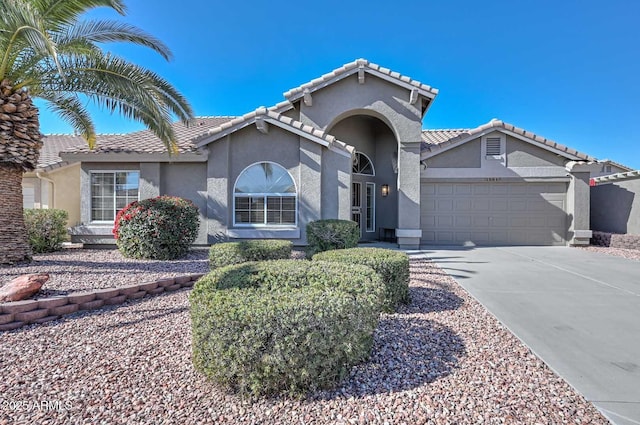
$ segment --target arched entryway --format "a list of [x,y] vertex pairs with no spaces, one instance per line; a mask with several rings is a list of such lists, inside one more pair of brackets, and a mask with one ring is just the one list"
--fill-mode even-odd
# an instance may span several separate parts
[[394,232],[398,225],[397,171],[398,143],[391,129],[381,119],[368,115],[353,115],[340,120],[330,128],[328,132],[344,142],[354,147],[356,151],[354,157],[352,172],[351,191],[351,218],[360,224],[362,240],[386,240],[391,241],[394,237]]

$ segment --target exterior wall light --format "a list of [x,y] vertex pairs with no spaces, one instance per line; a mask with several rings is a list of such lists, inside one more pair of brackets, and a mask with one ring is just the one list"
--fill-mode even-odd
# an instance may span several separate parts
[[389,192],[389,185],[387,184],[383,184],[381,187],[381,193],[383,197],[384,197],[388,196]]

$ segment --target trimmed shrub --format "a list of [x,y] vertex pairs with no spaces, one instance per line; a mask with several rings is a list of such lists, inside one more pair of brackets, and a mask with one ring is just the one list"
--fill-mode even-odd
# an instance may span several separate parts
[[344,378],[352,366],[368,359],[373,343],[373,334],[378,322],[384,288],[378,275],[371,269],[364,266],[316,261],[278,260],[227,266],[216,269],[197,281],[190,296],[194,366],[208,378],[225,387],[241,393],[257,396],[279,393],[302,396],[306,391],[330,387]]
[[61,249],[63,243],[68,239],[68,235],[66,227],[68,218],[68,214],[66,211],[57,209],[24,209],[24,219],[29,243],[34,254],[35,253],[53,252]]
[[360,237],[360,231],[356,222],[347,220],[329,219],[310,222],[306,227],[308,246],[306,252],[309,259],[316,253],[330,250],[356,247]]
[[293,245],[291,241],[281,240],[251,240],[253,241],[232,242],[215,244],[210,247],[209,254],[209,260],[210,268],[213,269],[229,265],[238,264],[251,261],[257,261],[283,259],[290,259]]
[[389,312],[394,312],[399,304],[409,302],[409,258],[404,252],[378,248],[353,248],[349,249],[328,251],[316,254],[313,258],[314,261],[334,261],[353,264],[357,264],[369,266],[379,274],[385,286],[385,292],[384,311]]
[[161,196],[154,198],[138,201],[134,201],[118,212],[113,231],[117,245],[122,254],[131,258],[154,259],[169,260],[179,258],[186,254],[197,235],[199,224],[198,208],[189,200],[168,196]]

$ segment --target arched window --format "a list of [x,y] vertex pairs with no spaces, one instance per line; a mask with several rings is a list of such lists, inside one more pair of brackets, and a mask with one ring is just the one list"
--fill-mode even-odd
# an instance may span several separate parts
[[371,161],[365,154],[360,152],[356,152],[354,156],[352,170],[353,174],[375,175],[374,167]]
[[269,162],[261,162],[248,167],[239,175],[234,188],[234,225],[245,226],[254,226],[267,225],[272,226],[284,225],[289,226],[297,224],[297,194],[295,184],[289,173],[280,165]]

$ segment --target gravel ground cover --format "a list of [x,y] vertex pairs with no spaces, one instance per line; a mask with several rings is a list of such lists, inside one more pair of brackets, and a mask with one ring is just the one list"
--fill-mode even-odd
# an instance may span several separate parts
[[125,257],[116,249],[69,249],[51,253],[34,255],[34,262],[10,266],[0,266],[0,286],[19,275],[33,273],[49,273],[50,277],[36,297],[68,294],[74,292],[117,287],[169,277],[187,274],[205,273],[209,271],[208,262],[208,251],[204,249],[192,249],[185,258],[171,261],[130,259]]
[[187,289],[96,311],[79,313],[49,324],[28,326],[15,331],[0,333],[0,363],[3,369],[0,384],[0,424],[344,424],[476,424],[480,423],[549,424],[602,424],[607,422],[595,408],[552,372],[445,273],[427,259],[416,256],[411,259],[411,303],[395,314],[383,315],[375,336],[375,344],[371,360],[354,368],[349,378],[337,389],[312,394],[304,400],[279,398],[243,399],[218,389],[194,371],[190,359],[191,341]]
[[590,246],[579,247],[579,249],[610,255],[618,256],[629,259],[636,260],[640,260],[640,250],[617,248],[597,246],[590,245]]

